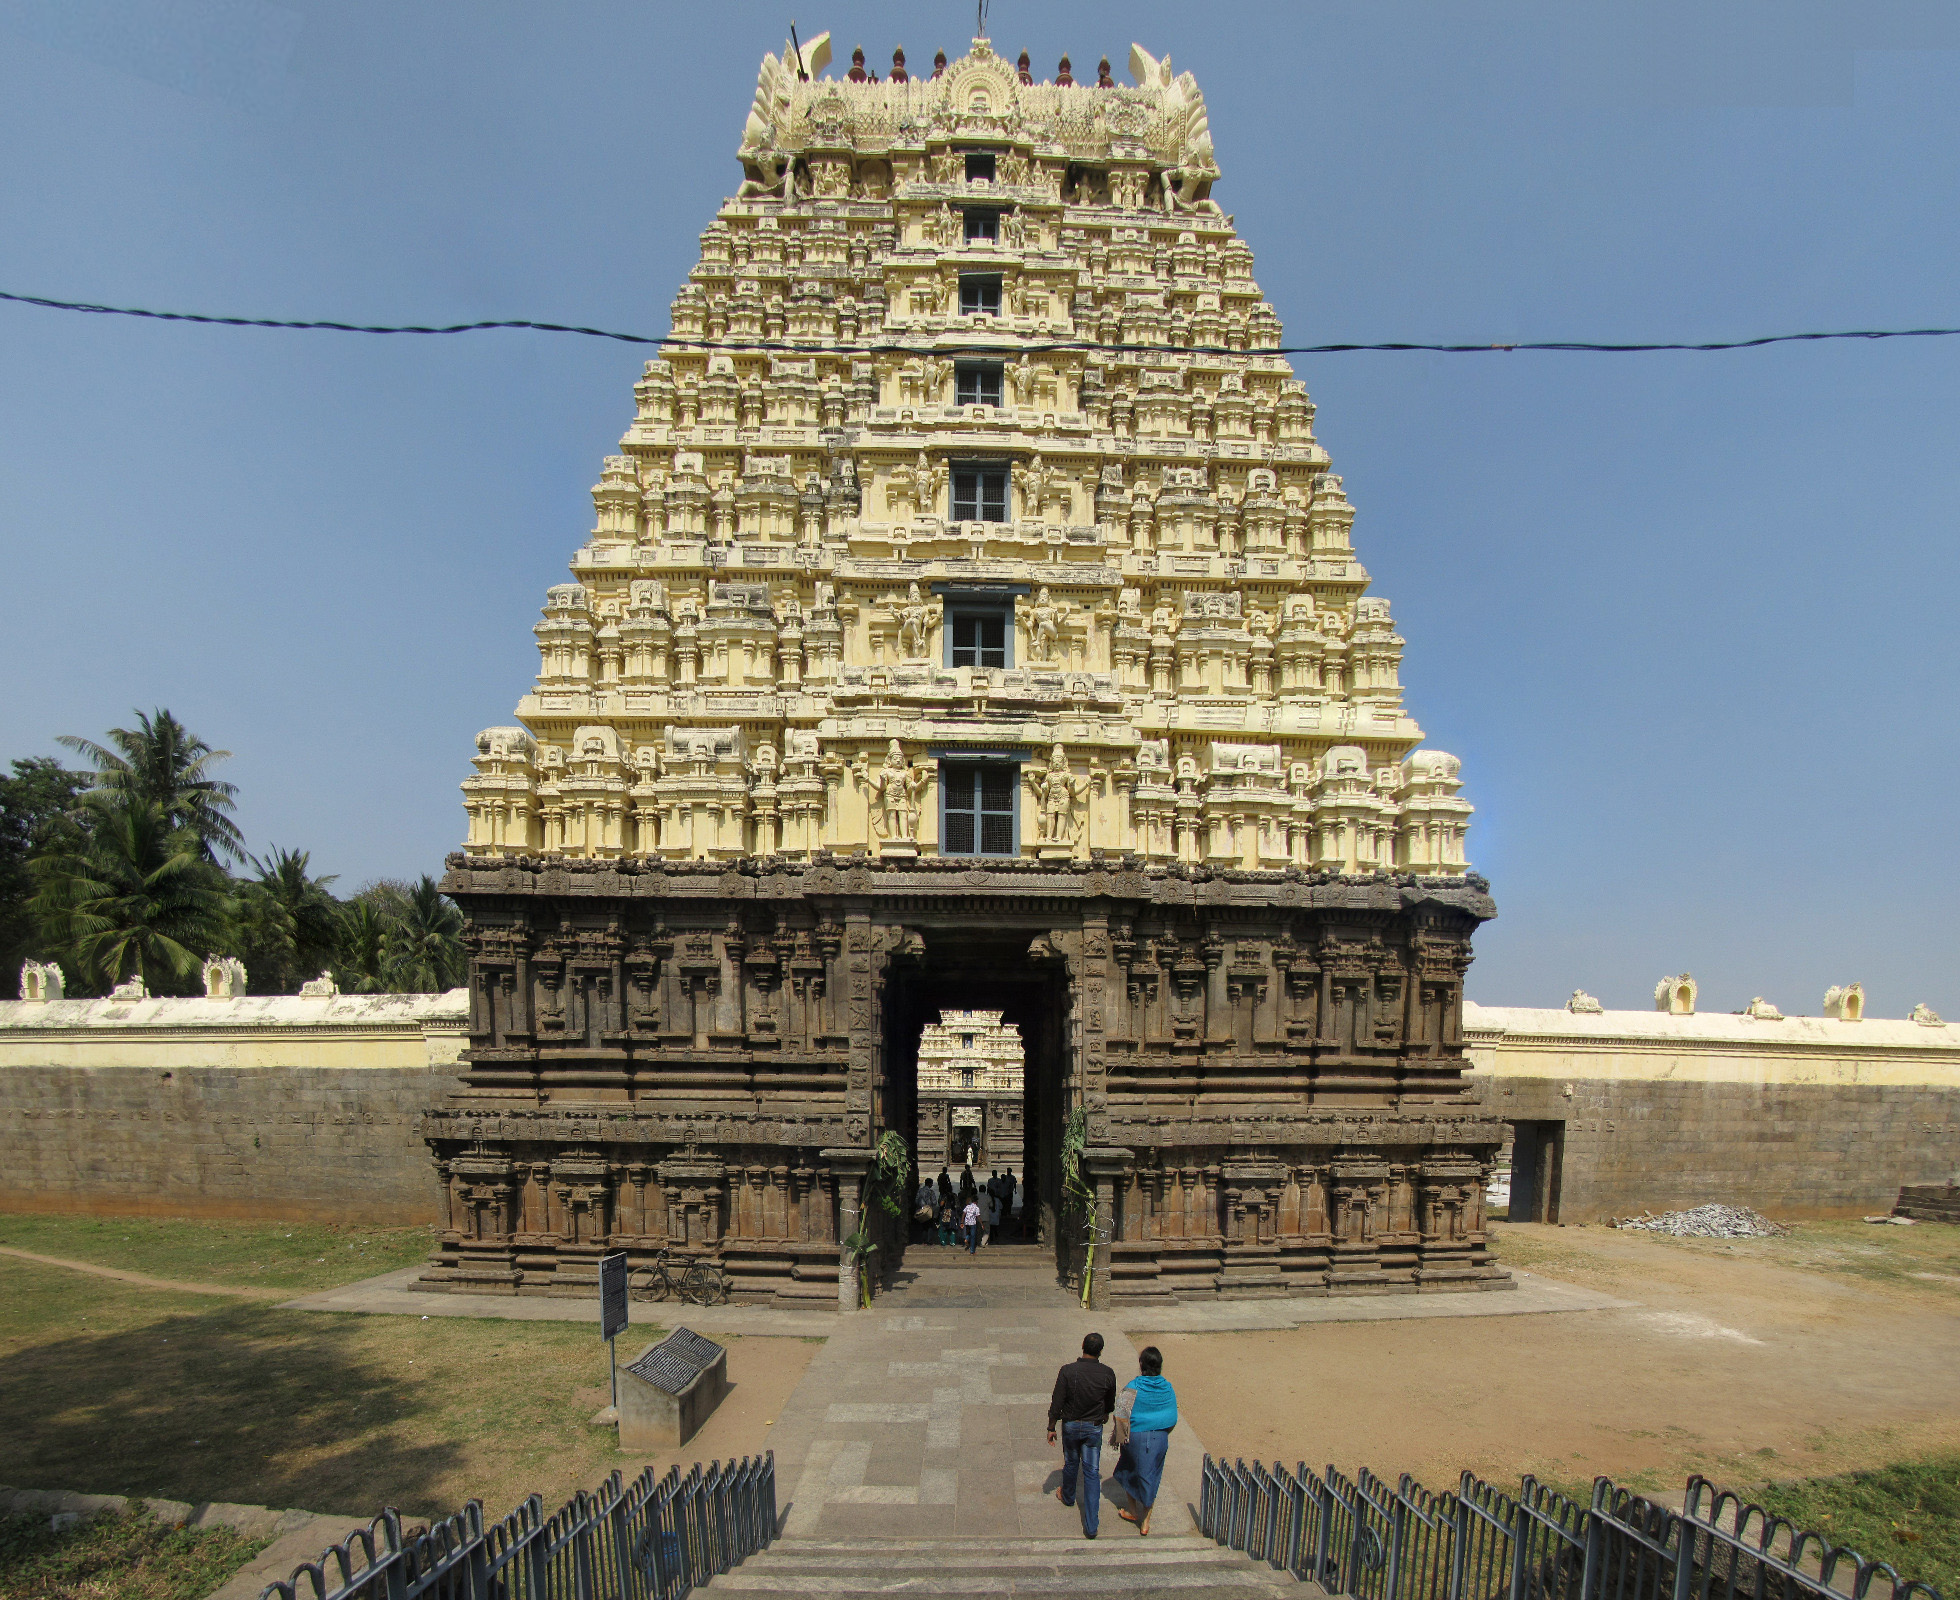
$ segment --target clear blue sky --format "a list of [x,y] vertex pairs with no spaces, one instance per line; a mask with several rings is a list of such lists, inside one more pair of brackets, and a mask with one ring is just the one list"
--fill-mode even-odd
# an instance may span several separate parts
[[[1927,1001],[1956,1019],[1955,505],[1960,503],[1960,340],[1706,355],[1327,356],[1298,363],[1358,514],[1355,539],[1407,637],[1407,700],[1434,745],[1459,753],[1478,814],[1470,844],[1502,911],[1479,939],[1473,998],[1552,1005],[1581,985],[1612,1005],[1645,1005],[1663,972],[1695,971],[1705,1009],[1738,1009],[1755,993],[1814,1014],[1827,983],[1863,980],[1875,1015]],[[398,340],[164,326],[0,306],[0,759],[42,752],[161,703],[229,750],[251,844],[301,846],[347,890],[374,876],[436,871],[464,828],[457,789],[476,729],[505,720],[536,668],[530,624],[593,519],[587,491],[626,423],[642,351],[532,333]],[[990,30],[1003,51],[1122,64],[1133,37],[1199,77],[1235,215],[1291,341],[1701,338],[1809,328],[1960,323],[1960,32],[1944,7],[1637,5],[1609,28],[1506,4],[996,4]],[[523,316],[658,332],[721,197],[761,56],[785,37],[788,6],[315,4],[302,0],[0,0],[0,289],[241,314],[417,321]],[[796,9],[801,32],[923,61],[970,38],[972,2]]]

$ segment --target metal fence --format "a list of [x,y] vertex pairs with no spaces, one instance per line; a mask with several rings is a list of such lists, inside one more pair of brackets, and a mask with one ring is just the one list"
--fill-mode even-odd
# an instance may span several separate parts
[[595,1492],[582,1492],[547,1517],[541,1496],[533,1494],[506,1517],[486,1526],[480,1501],[427,1528],[404,1531],[400,1513],[392,1508],[263,1592],[259,1600],[677,1600],[772,1543],[777,1523],[774,1458],[772,1451],[761,1457],[668,1471],[658,1478],[650,1467],[628,1486],[616,1470]]
[[1690,1479],[1680,1512],[1600,1478],[1587,1505],[1526,1477],[1514,1498],[1465,1472],[1456,1492],[1431,1494],[1405,1474],[1394,1487],[1364,1470],[1351,1480],[1331,1466],[1316,1476],[1305,1467],[1219,1462],[1205,1456],[1199,1511],[1201,1530],[1213,1540],[1354,1600],[1940,1600],[1937,1590],[1788,1522],[1697,1476]]

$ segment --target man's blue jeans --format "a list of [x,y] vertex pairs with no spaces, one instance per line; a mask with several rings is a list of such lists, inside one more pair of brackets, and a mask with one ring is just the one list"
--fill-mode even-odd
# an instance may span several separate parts
[[1063,1422],[1061,1430],[1064,1458],[1060,1491],[1064,1503],[1075,1504],[1078,1499],[1078,1473],[1080,1477],[1079,1503],[1085,1537],[1097,1537],[1101,1494],[1100,1458],[1103,1435],[1101,1425],[1081,1422]]

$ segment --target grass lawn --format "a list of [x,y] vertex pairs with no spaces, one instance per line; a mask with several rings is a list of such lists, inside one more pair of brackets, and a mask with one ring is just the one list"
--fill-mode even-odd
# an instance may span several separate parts
[[202,1600],[266,1546],[226,1528],[174,1529],[148,1514],[125,1516],[106,1511],[55,1533],[46,1515],[0,1516],[0,1600]]
[[1905,1579],[1925,1580],[1949,1597],[1960,1593],[1960,1454],[1949,1453],[1861,1472],[1771,1484],[1750,1496],[1768,1510],[1868,1558],[1886,1561]]
[[[155,1290],[0,1257],[0,1428],[7,1481],[28,1487],[291,1507],[367,1518],[386,1502],[414,1515],[446,1514],[474,1496],[498,1516],[535,1489],[552,1505],[629,1461],[613,1450],[613,1434],[586,1421],[608,1399],[606,1350],[594,1327],[573,1324],[280,1311],[275,1305]],[[160,1263],[147,1256],[134,1264],[153,1273]],[[635,1326],[635,1337],[655,1338],[659,1330]]]
[[0,1245],[169,1279],[302,1292],[336,1286],[419,1263],[427,1257],[434,1241],[431,1228],[368,1228],[299,1223],[235,1222],[0,1212]]

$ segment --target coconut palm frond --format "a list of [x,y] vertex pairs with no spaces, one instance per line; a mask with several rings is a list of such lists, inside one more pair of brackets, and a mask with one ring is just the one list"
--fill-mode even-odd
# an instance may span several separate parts
[[229,815],[236,802],[237,786],[211,776],[212,764],[230,757],[230,751],[214,749],[186,729],[166,708],[157,708],[152,714],[136,713],[137,727],[110,729],[105,744],[76,736],[60,736],[58,743],[86,757],[95,768],[93,790],[129,794],[161,806],[167,826],[192,830],[206,859],[245,859],[243,835]]

